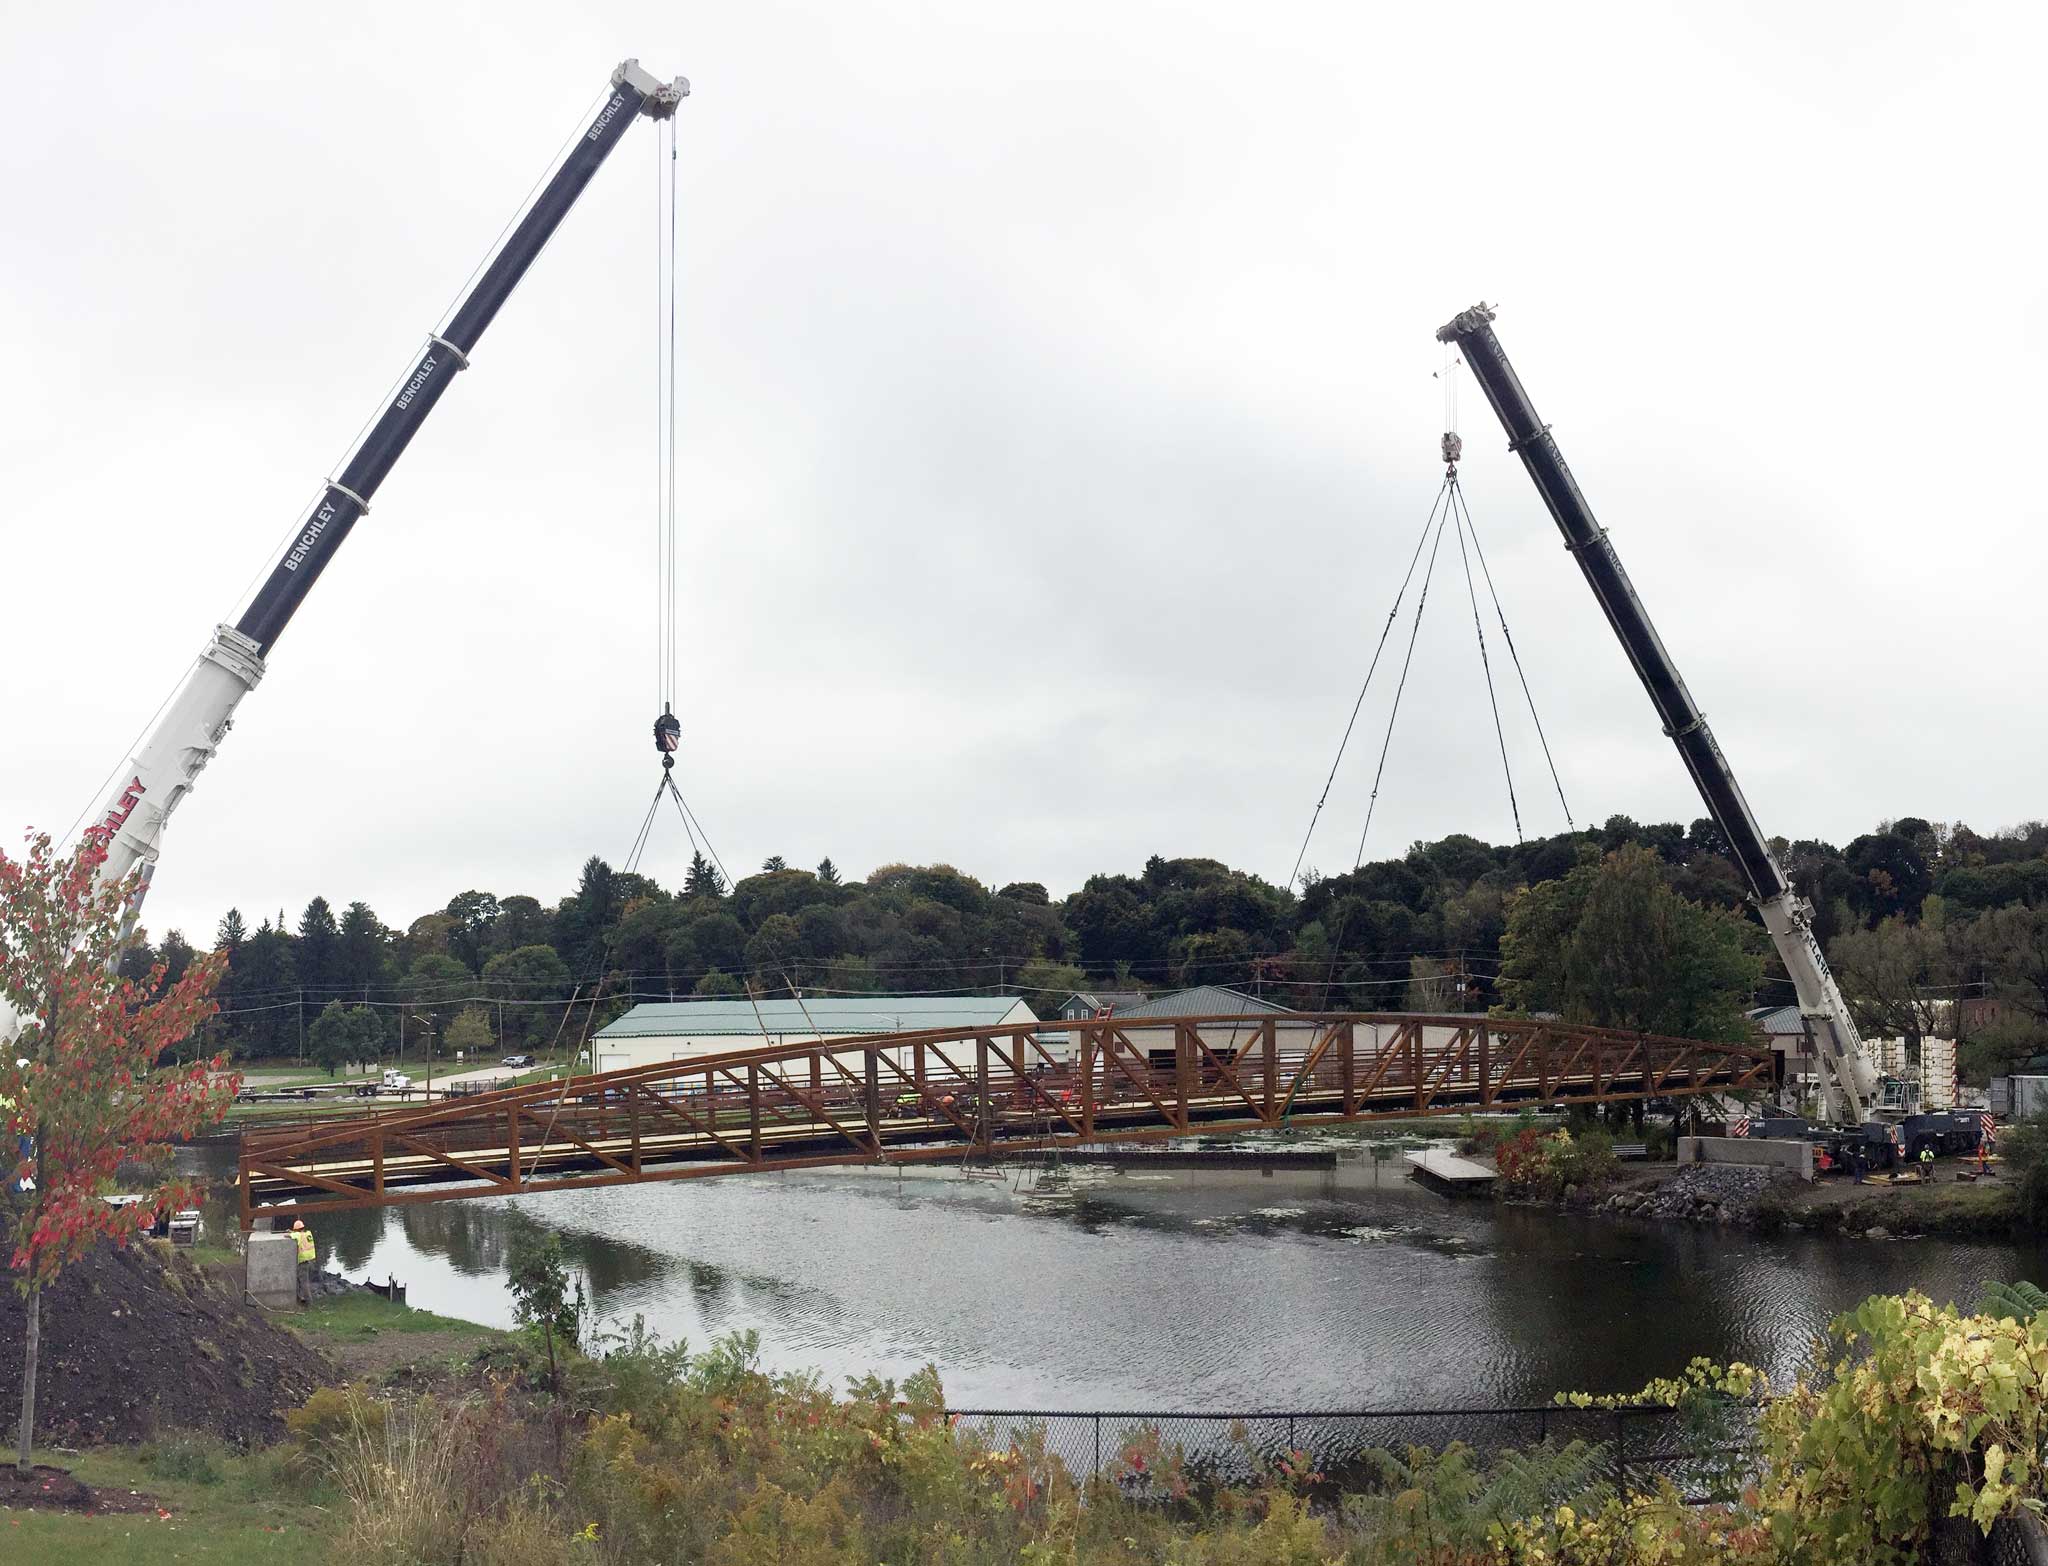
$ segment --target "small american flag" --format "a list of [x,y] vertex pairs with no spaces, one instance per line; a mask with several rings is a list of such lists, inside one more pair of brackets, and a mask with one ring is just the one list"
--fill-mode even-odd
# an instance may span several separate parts
[[1747,1138],[1750,1134],[1752,1127],[1752,1119],[1748,1116],[1739,1116],[1730,1120],[1727,1125],[1727,1134],[1731,1137]]
[[1997,1128],[1993,1114],[1987,1111],[1980,1113],[1981,1141],[1987,1147],[1995,1146],[1997,1139]]

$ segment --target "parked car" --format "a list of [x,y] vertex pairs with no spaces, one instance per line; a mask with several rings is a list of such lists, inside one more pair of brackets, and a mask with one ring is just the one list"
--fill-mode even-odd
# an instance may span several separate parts
[[501,1064],[506,1067],[524,1069],[532,1068],[537,1064],[536,1057],[530,1054],[514,1054],[503,1058]]

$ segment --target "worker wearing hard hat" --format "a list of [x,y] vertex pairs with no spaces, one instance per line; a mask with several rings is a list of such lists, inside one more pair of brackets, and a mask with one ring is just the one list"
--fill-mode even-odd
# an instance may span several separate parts
[[317,1252],[316,1242],[312,1232],[302,1219],[294,1219],[291,1232],[297,1248],[297,1299],[302,1304],[310,1304],[311,1288]]

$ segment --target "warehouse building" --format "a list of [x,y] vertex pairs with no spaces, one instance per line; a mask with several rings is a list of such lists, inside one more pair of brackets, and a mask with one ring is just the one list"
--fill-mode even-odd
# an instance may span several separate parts
[[957,1031],[1036,1023],[1038,1019],[1023,999],[1012,996],[947,996],[837,995],[810,998],[700,999],[640,1004],[596,1033],[591,1044],[591,1069],[609,1071],[767,1046],[944,1029]]

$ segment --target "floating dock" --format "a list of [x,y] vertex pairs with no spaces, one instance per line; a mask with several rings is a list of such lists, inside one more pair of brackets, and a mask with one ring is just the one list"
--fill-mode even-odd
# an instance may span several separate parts
[[1499,1176],[1494,1169],[1446,1150],[1433,1149],[1404,1154],[1414,1180],[1444,1194],[1458,1196],[1483,1194]]

